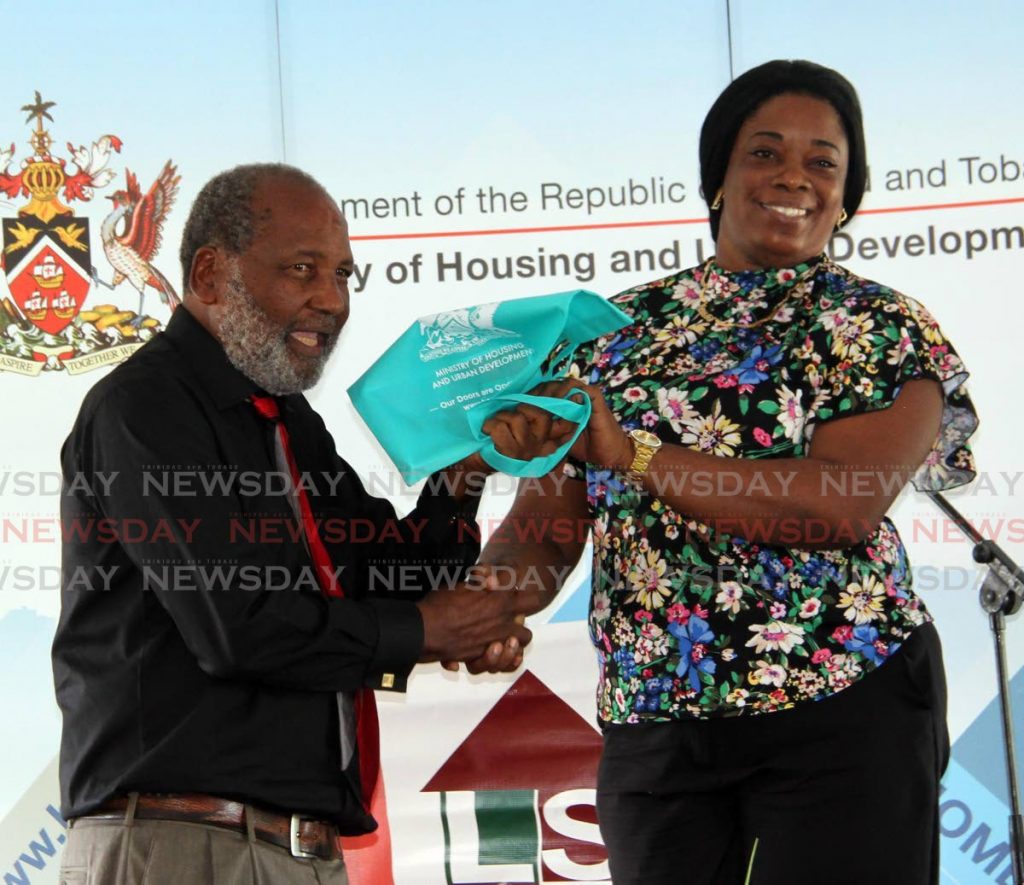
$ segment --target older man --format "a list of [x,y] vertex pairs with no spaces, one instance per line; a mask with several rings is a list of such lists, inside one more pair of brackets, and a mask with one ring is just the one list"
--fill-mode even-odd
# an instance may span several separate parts
[[[301,392],[316,383],[349,313],[348,282],[354,268],[345,219],[319,183],[291,166],[240,166],[209,181],[197,198],[185,227],[181,251],[186,296],[163,332],[90,390],[61,456],[67,482],[62,612],[53,651],[57,696],[64,718],[61,758],[62,812],[71,822],[64,860],[64,881],[129,883],[347,881],[335,837],[373,831],[368,798],[374,779],[375,735],[367,733],[373,688],[400,689],[417,661],[470,661],[492,670],[514,667],[530,635],[521,624],[518,595],[450,584],[479,554],[472,525],[477,500],[464,468],[429,484],[412,514],[399,521],[389,503],[368,495]],[[495,440],[512,455],[526,455],[544,429],[507,415],[490,426]],[[102,499],[74,477],[115,477]],[[445,592],[424,592],[447,578]]]

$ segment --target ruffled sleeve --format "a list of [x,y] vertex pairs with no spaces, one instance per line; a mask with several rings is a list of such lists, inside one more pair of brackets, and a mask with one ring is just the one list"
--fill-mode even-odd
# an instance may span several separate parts
[[814,337],[820,344],[822,382],[809,414],[808,431],[821,422],[890,407],[907,381],[928,378],[942,383],[944,406],[940,430],[930,452],[911,480],[919,491],[940,491],[970,482],[976,476],[975,462],[967,441],[978,425],[977,414],[964,386],[969,372],[927,308],[912,299],[873,284],[872,291],[844,301],[819,315]]
[[[573,378],[591,385],[604,386],[624,358],[624,351],[634,344],[628,327],[580,345],[567,360],[564,352],[558,349],[549,354],[542,367],[545,376]],[[610,301],[631,316],[637,317],[641,290],[657,284],[635,288],[613,297]],[[569,455],[562,464],[562,474],[571,479],[584,480],[588,478],[587,464]],[[597,470],[595,474],[598,484],[603,481],[621,488],[621,484],[611,470]]]

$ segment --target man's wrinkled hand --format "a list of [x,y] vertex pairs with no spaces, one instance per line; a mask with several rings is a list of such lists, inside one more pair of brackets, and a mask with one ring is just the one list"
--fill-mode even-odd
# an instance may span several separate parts
[[420,662],[443,661],[448,668],[459,662],[466,662],[470,672],[500,672],[515,669],[521,662],[523,649],[533,637],[524,624],[527,599],[513,587],[508,587],[488,566],[475,566],[467,580],[450,589],[434,591],[418,603],[424,626],[424,645]]

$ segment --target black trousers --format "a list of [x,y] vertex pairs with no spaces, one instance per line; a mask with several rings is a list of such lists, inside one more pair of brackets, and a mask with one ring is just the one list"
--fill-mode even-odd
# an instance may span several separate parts
[[949,758],[945,683],[938,635],[930,624],[916,629],[896,654],[879,669],[831,698],[789,710],[754,716],[606,727],[598,781],[597,813],[615,885],[744,885],[777,885],[931,885],[938,882],[938,784]]

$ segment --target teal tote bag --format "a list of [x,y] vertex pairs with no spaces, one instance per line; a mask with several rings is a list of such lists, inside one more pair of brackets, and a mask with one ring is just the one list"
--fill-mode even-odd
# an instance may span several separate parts
[[[558,378],[577,346],[633,323],[629,316],[593,292],[576,290],[445,311],[419,318],[348,390],[352,403],[409,484],[478,451],[493,468],[515,476],[543,476],[562,459],[590,418],[590,400],[581,394],[564,399],[530,396],[527,392],[541,382]],[[506,457],[497,451],[480,426],[497,410],[514,409],[520,402],[535,405],[578,425],[572,439],[551,455],[526,461]]]

